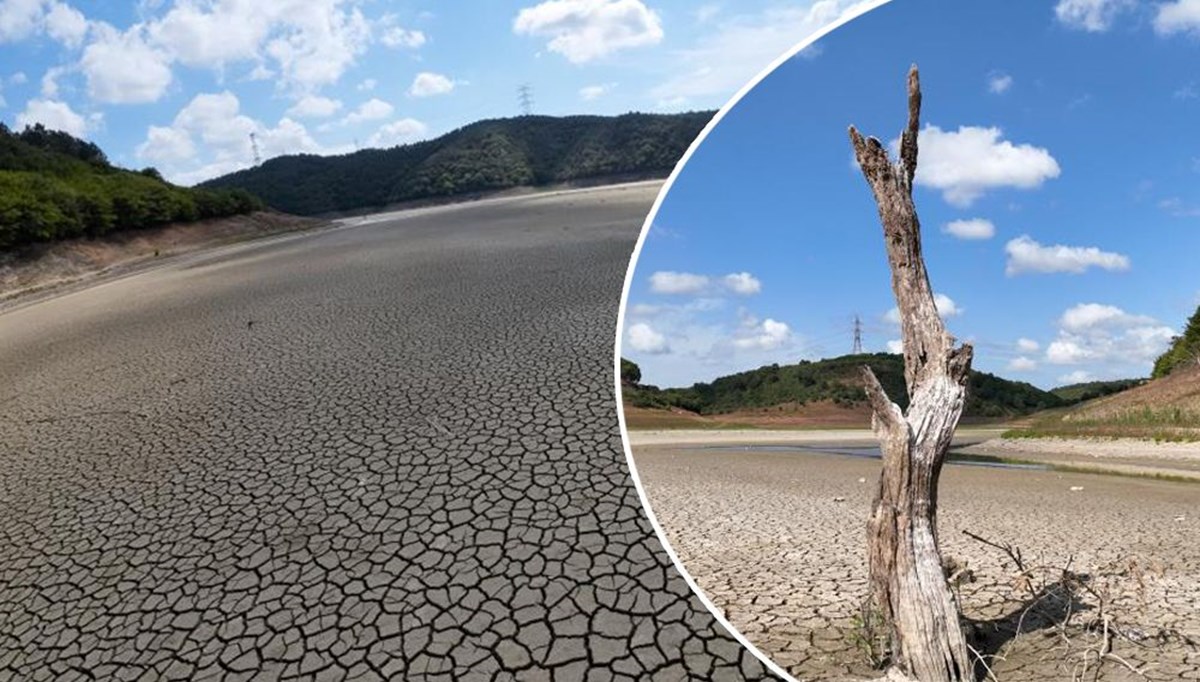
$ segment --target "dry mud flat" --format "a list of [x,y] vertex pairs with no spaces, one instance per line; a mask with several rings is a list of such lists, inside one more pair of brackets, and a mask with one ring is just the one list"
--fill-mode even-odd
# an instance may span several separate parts
[[151,270],[0,314],[0,680],[272,680],[458,680],[761,679],[765,668],[715,621],[676,572],[647,521],[626,467],[613,394],[613,331],[628,260],[657,183],[421,210],[351,221],[353,225],[184,256]]
[[[962,608],[1002,653],[992,664],[999,680],[1069,680],[1084,672],[1092,680],[1101,632],[1086,632],[1080,627],[1102,614],[1096,596],[1083,594],[1064,637],[1028,618],[1016,639],[1007,634],[1031,600],[1011,561],[1001,552],[964,536],[964,530],[1019,547],[1027,564],[1053,567],[1040,575],[1053,587],[1064,567],[1092,577],[1088,584],[1105,602],[1103,613],[1110,616],[1114,653],[1145,675],[1135,674],[1111,657],[1099,669],[1100,680],[1168,680],[1200,678],[1200,485],[1105,475],[948,465],[943,474],[939,505],[940,538],[945,554],[967,564],[975,580],[960,585]],[[799,679],[835,679],[873,676],[859,634],[859,606],[865,594],[865,521],[878,472],[879,460],[779,450],[762,443],[745,448],[691,444],[635,444],[635,462],[652,507],[673,548],[705,594],[752,643]],[[819,442],[819,437],[793,433],[791,442]],[[839,448],[856,439],[844,433]]]

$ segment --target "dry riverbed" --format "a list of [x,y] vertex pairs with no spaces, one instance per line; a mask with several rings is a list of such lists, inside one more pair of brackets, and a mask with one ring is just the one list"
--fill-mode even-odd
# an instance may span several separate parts
[[[1103,660],[1097,680],[1200,679],[1200,485],[1189,482],[1040,469],[1017,469],[962,464],[946,466],[942,479],[939,521],[943,553],[968,566],[960,590],[962,607],[996,654],[990,664],[1000,681],[1093,678],[1107,618],[1114,656]],[[848,452],[872,441],[866,431],[830,432],[682,432],[673,444],[670,432],[631,434],[638,473],[653,509],[675,551],[703,591],[738,629],[771,658],[801,680],[877,676],[868,664],[859,607],[865,595],[865,521],[879,467],[879,460],[789,448],[827,445]],[[1082,582],[1067,627],[1059,629],[1036,616],[1066,617],[1065,601],[1046,596],[1026,617],[1017,636],[1012,631],[1032,601],[1030,587],[1061,588],[1064,567]],[[1023,579],[1008,556],[965,535],[964,530],[1019,549],[1032,572],[1032,580]],[[999,447],[1011,459],[1067,457],[1020,441]],[[1193,458],[1166,448],[1179,457],[1140,462],[1140,466],[1190,467]],[[987,441],[991,433],[967,431],[966,441]]]

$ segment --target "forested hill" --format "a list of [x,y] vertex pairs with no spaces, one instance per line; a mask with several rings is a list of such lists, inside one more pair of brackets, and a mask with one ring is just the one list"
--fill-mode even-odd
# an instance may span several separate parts
[[178,187],[166,182],[152,167],[135,172],[113,166],[99,147],[63,132],[49,130],[38,124],[16,133],[0,122],[0,251],[30,243],[84,236],[96,237],[115,230],[135,229],[249,212],[262,207],[262,203],[242,190],[201,190]]
[[293,155],[273,158],[256,167],[207,181],[202,187],[240,187],[263,199],[271,207],[291,213],[313,215],[380,207],[399,202],[510,188],[610,177],[666,176],[715,112],[707,111],[665,115],[632,113],[614,117],[590,116],[525,116],[476,122],[432,140],[384,149],[366,149],[342,156]]
[[[626,400],[636,407],[675,407],[702,414],[719,414],[786,404],[802,405],[811,402],[828,401],[847,407],[858,406],[866,401],[860,369],[864,365],[870,366],[893,401],[905,408],[908,402],[902,355],[879,353],[846,356],[816,361],[805,361],[791,365],[772,365],[719,378],[710,383],[698,383],[689,388],[661,389],[649,386],[625,386]],[[973,371],[969,379],[965,416],[980,418],[1014,417],[1068,404],[1062,398],[1026,383],[1007,380],[987,373]],[[635,368],[623,366],[623,374],[633,375]]]

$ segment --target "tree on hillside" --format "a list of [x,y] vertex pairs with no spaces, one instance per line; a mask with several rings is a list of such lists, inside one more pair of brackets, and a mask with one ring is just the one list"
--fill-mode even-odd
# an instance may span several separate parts
[[920,227],[912,196],[912,184],[917,165],[919,115],[921,98],[917,67],[913,66],[908,75],[908,123],[901,137],[898,162],[893,162],[878,138],[865,138],[851,125],[849,132],[856,159],[877,203],[891,274],[892,288],[899,307],[909,405],[904,411],[891,400],[870,367],[862,368],[872,412],[872,425],[881,446],[883,467],[868,526],[869,579],[872,605],[889,628],[892,665],[905,675],[927,682],[974,680],[974,667],[960,620],[958,605],[944,575],[937,535],[937,491],[940,472],[966,400],[966,385],[973,354],[971,345],[956,346],[938,314],[922,254]]
[[637,385],[641,379],[641,374],[640,367],[634,362],[624,358],[620,358],[620,372],[621,380],[623,384]]
[[1161,378],[1180,368],[1200,366],[1200,307],[1189,320],[1182,334],[1174,338],[1168,350],[1156,360],[1152,373],[1152,378]]

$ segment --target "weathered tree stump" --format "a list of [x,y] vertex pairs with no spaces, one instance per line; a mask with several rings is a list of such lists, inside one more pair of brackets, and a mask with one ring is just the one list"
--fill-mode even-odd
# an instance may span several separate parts
[[917,166],[918,132],[921,97],[917,67],[913,66],[908,75],[908,124],[901,137],[898,162],[892,162],[885,147],[876,138],[865,138],[851,125],[849,132],[858,163],[874,195],[883,229],[894,294],[899,307],[909,405],[906,413],[892,402],[869,367],[863,367],[866,391],[873,412],[872,425],[882,449],[883,467],[868,526],[868,546],[871,599],[890,629],[892,664],[902,672],[924,682],[974,680],[973,664],[959,618],[958,607],[944,575],[937,537],[937,489],[940,472],[964,406],[972,349],[969,344],[957,348],[939,316],[922,255],[920,227],[912,197],[912,185]]

